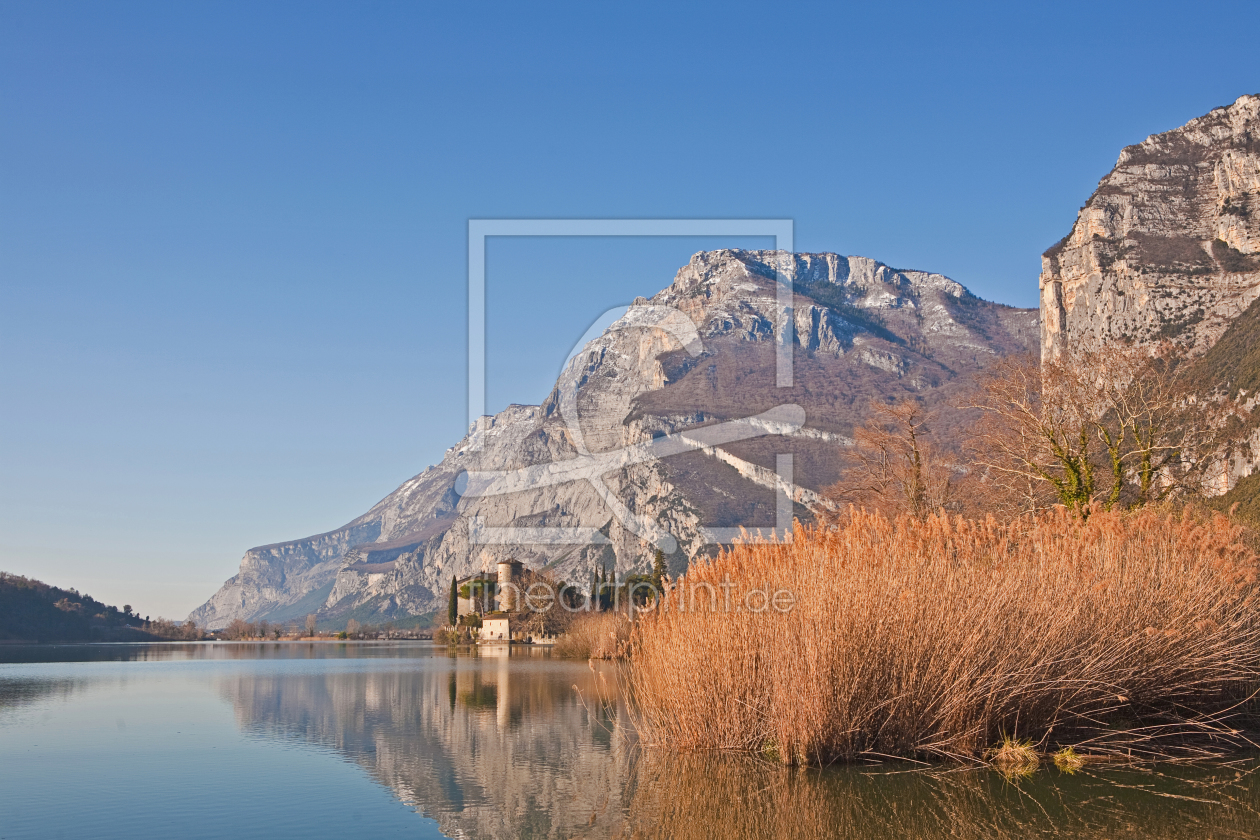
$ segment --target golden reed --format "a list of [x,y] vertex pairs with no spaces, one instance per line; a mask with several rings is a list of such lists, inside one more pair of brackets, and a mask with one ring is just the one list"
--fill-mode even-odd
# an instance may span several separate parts
[[564,634],[558,638],[553,651],[556,656],[567,658],[598,659],[609,660],[621,657],[624,653],[630,630],[630,623],[626,613],[608,610],[597,612],[582,612],[573,616]]
[[[1236,726],[1253,709],[1249,699],[1260,673],[1257,556],[1244,545],[1242,531],[1220,515],[1148,509],[1133,513],[1096,513],[1085,524],[1060,512],[1005,524],[936,516],[925,521],[854,511],[836,528],[799,527],[788,542],[742,544],[696,565],[672,585],[665,608],[638,617],[631,638],[632,663],[626,668],[633,712],[644,741],[681,750],[752,751],[790,764],[817,764],[886,756],[979,760],[1004,737],[1031,740],[1042,752],[1067,744],[1090,756],[1164,757],[1209,755],[1246,741]],[[771,593],[787,591],[795,598],[789,609],[755,609]]]

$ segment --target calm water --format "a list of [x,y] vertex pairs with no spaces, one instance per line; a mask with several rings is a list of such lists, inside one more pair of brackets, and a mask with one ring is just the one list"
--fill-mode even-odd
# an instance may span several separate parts
[[545,650],[453,655],[424,643],[388,645],[320,644],[0,647],[0,838],[105,837],[305,838],[728,837],[976,838],[1075,837],[1235,838],[1260,836],[1260,779],[1254,760],[1232,766],[1063,774],[1051,768],[1014,783],[991,771],[911,772],[893,766],[797,771],[728,756],[666,757],[638,747],[617,691],[615,670],[550,659]]

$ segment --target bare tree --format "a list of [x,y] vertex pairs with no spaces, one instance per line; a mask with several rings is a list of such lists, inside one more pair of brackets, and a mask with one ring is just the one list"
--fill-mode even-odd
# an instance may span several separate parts
[[908,514],[921,519],[945,509],[951,502],[959,472],[943,455],[931,432],[932,414],[916,401],[905,400],[892,405],[872,400],[867,421],[854,430],[854,445],[842,453],[842,479],[827,491],[832,500],[883,512],[889,515]]
[[191,619],[181,624],[160,616],[150,622],[146,629],[154,635],[164,639],[197,641],[202,637],[203,633]]
[[1150,351],[1140,352],[1130,348],[1111,348],[1084,359],[1095,367],[1104,420],[1118,430],[1122,442],[1120,458],[1125,466],[1126,490],[1132,504],[1155,502],[1176,494],[1202,494],[1207,466],[1216,456],[1224,440],[1221,433],[1229,416],[1237,410],[1231,400],[1196,394],[1194,386],[1184,378],[1185,358],[1169,343]]
[[994,501],[1012,512],[1031,511],[1059,503],[1084,518],[1093,510],[1144,504],[1184,492],[1200,491],[1204,466],[1214,450],[1213,438],[1230,406],[1198,402],[1179,374],[1179,358],[1170,347],[1151,349],[1120,346],[1041,364],[1031,357],[1008,357],[993,364],[970,405],[982,412],[969,441],[969,453]]
[[305,620],[305,630],[307,636],[314,636],[317,628],[317,622],[316,615],[312,613],[313,614],[308,614]]
[[994,503],[1020,510],[1036,510],[1057,503],[1079,511],[1096,496],[1095,462],[1090,453],[1091,430],[1084,421],[1079,400],[1062,399],[1064,390],[1061,376],[1048,381],[1035,357],[1007,357],[994,363],[982,380],[971,405],[982,413],[969,439],[969,453],[987,485],[995,489]]
[[225,637],[232,640],[237,640],[249,638],[253,636],[255,631],[254,625],[248,623],[240,619],[233,619],[224,630]]

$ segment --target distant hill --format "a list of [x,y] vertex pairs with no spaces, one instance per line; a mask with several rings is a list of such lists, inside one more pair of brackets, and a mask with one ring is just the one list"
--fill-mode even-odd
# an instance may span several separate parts
[[0,572],[0,641],[146,641],[155,637],[135,627],[142,620],[76,591],[63,589],[21,576]]

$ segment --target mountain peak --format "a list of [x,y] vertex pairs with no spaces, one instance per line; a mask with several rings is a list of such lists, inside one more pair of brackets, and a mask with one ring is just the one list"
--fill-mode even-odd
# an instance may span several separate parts
[[1260,95],[1243,95],[1230,105],[1218,107],[1178,128],[1151,135],[1140,143],[1126,147],[1121,153],[1117,162],[1117,168],[1130,164],[1177,164],[1201,156],[1211,156],[1217,151],[1231,147],[1243,151],[1255,151],[1260,142],[1260,134],[1257,129],[1260,118]]
[[[568,580],[587,580],[593,568],[611,565],[620,573],[645,569],[655,544],[673,544],[669,560],[677,572],[691,558],[714,550],[721,533],[775,526],[779,508],[776,466],[780,454],[793,454],[796,468],[789,487],[794,516],[808,521],[822,488],[837,480],[835,447],[844,445],[872,396],[914,395],[941,402],[950,388],[1003,353],[1025,351],[1036,341],[1036,313],[982,302],[950,278],[929,272],[902,271],[865,257],[729,249],[696,253],[658,295],[637,300],[625,316],[572,356],[543,406],[514,406],[478,421],[442,461],[407,482],[358,519],[328,534],[248,551],[237,574],[192,618],[216,628],[235,618],[285,620],[310,612],[375,621],[424,612],[443,602],[451,576],[465,576],[508,555]],[[775,340],[786,318],[792,319],[794,385],[777,385]],[[689,437],[714,424],[734,424],[745,438],[711,446]],[[675,456],[643,458],[644,448],[663,435],[681,449]],[[791,281],[792,305],[779,302],[779,274]],[[546,534],[563,536],[562,544],[547,542]],[[778,416],[790,407],[792,423]]]

